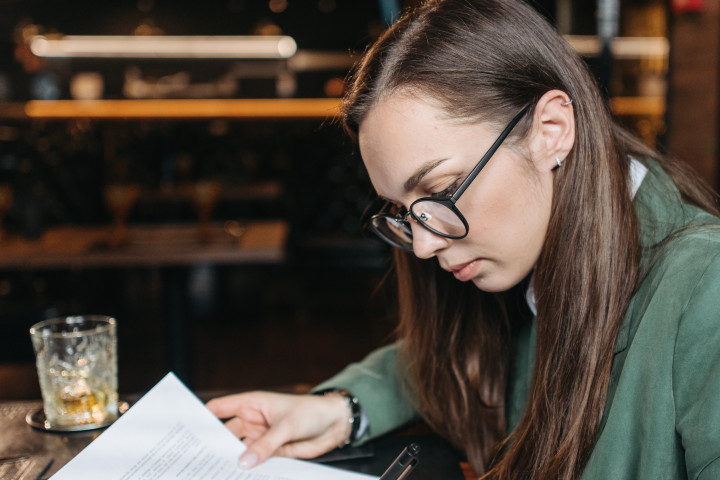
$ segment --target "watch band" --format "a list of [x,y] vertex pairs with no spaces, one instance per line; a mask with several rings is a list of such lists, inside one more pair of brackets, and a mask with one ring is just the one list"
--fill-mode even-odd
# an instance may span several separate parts
[[312,392],[312,395],[322,395],[324,396],[334,394],[340,395],[342,397],[346,400],[350,415],[348,422],[350,426],[350,430],[348,436],[343,443],[338,446],[342,448],[349,445],[356,440],[361,421],[362,410],[358,400],[354,395],[345,389],[337,388],[330,388]]

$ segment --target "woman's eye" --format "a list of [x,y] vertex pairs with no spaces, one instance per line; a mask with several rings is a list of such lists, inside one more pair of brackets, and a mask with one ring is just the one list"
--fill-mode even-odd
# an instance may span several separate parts
[[440,192],[434,193],[433,192],[430,196],[433,198],[443,199],[449,197],[456,191],[457,187],[457,182],[455,182],[447,188]]

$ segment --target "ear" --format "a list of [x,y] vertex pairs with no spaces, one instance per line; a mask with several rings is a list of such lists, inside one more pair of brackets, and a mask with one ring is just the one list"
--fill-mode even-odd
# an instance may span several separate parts
[[552,90],[543,95],[538,102],[535,109],[530,143],[529,144],[533,160],[539,170],[548,171],[558,167],[558,160],[564,163],[575,142],[575,124],[573,106],[568,95],[560,90]]

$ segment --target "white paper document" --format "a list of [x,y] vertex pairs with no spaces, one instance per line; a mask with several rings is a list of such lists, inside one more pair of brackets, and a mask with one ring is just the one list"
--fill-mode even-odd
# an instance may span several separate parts
[[52,480],[253,480],[370,480],[378,477],[348,471],[300,460],[275,457],[250,470],[240,470],[237,465],[239,456],[246,448],[174,374],[170,373],[154,387],[102,434],[53,476]]

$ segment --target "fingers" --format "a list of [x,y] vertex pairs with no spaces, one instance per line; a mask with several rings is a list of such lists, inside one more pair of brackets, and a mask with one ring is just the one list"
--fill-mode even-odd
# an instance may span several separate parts
[[284,445],[276,451],[275,455],[279,456],[306,459],[314,458],[336,448],[338,446],[332,443],[328,437],[323,437],[309,441],[303,441]]
[[305,397],[294,397],[291,408],[287,409],[277,422],[273,423],[264,434],[258,437],[249,438],[245,442],[249,448],[241,458],[240,464],[242,468],[249,468],[256,464],[264,461],[271,456],[282,456],[298,458],[312,458],[331,450],[339,444],[339,438],[344,437],[347,423],[345,417],[347,413],[346,401],[339,397]]
[[219,418],[230,419],[224,424],[236,436],[242,438],[248,448],[239,460],[240,468],[250,468],[274,455],[304,458],[311,458],[333,449],[346,434],[347,416],[347,405],[345,400],[338,396],[312,396],[294,395],[265,392],[252,392],[217,398],[207,403],[208,409]]
[[265,423],[261,424],[250,422],[236,417],[225,422],[225,426],[237,437],[242,439],[248,446],[250,441],[260,437],[267,431],[268,427]]
[[262,398],[262,394],[256,393],[248,393],[244,394],[238,394],[221,397],[210,400],[206,405],[209,410],[217,417],[226,420],[225,425],[233,434],[239,438],[249,437],[256,438],[264,434],[270,426],[270,422],[263,410]]
[[240,458],[239,466],[246,469],[251,467],[266,460],[277,453],[278,451],[292,436],[291,432],[289,431],[287,422],[281,422],[269,428],[263,435],[245,443],[248,445],[248,449]]
[[210,400],[206,405],[209,410],[219,418],[224,419],[229,419],[235,417],[241,418],[247,421],[257,423],[270,423],[272,414],[282,408],[282,403],[277,394],[262,392],[247,393],[231,395]]
[[[333,449],[337,446],[329,435],[321,435],[321,436],[284,443],[268,456],[276,456],[307,459],[316,457]],[[249,449],[241,459],[242,468],[250,468],[251,466],[267,459],[267,451],[271,450],[273,446],[268,446],[267,439],[262,436],[255,436],[249,435],[242,440]],[[260,450],[259,454],[256,450]]]
[[273,456],[277,456],[297,458],[314,458],[336,447],[329,436],[322,436],[288,442],[287,439],[293,437],[292,430],[288,423],[284,423],[277,427],[270,428],[265,434],[258,437],[248,437],[244,441],[248,449],[240,458],[239,464],[240,468],[247,469],[264,461]]
[[215,398],[206,403],[206,407],[219,418],[230,418],[236,416],[237,410],[241,409],[246,401],[246,394],[234,394],[226,396]]

